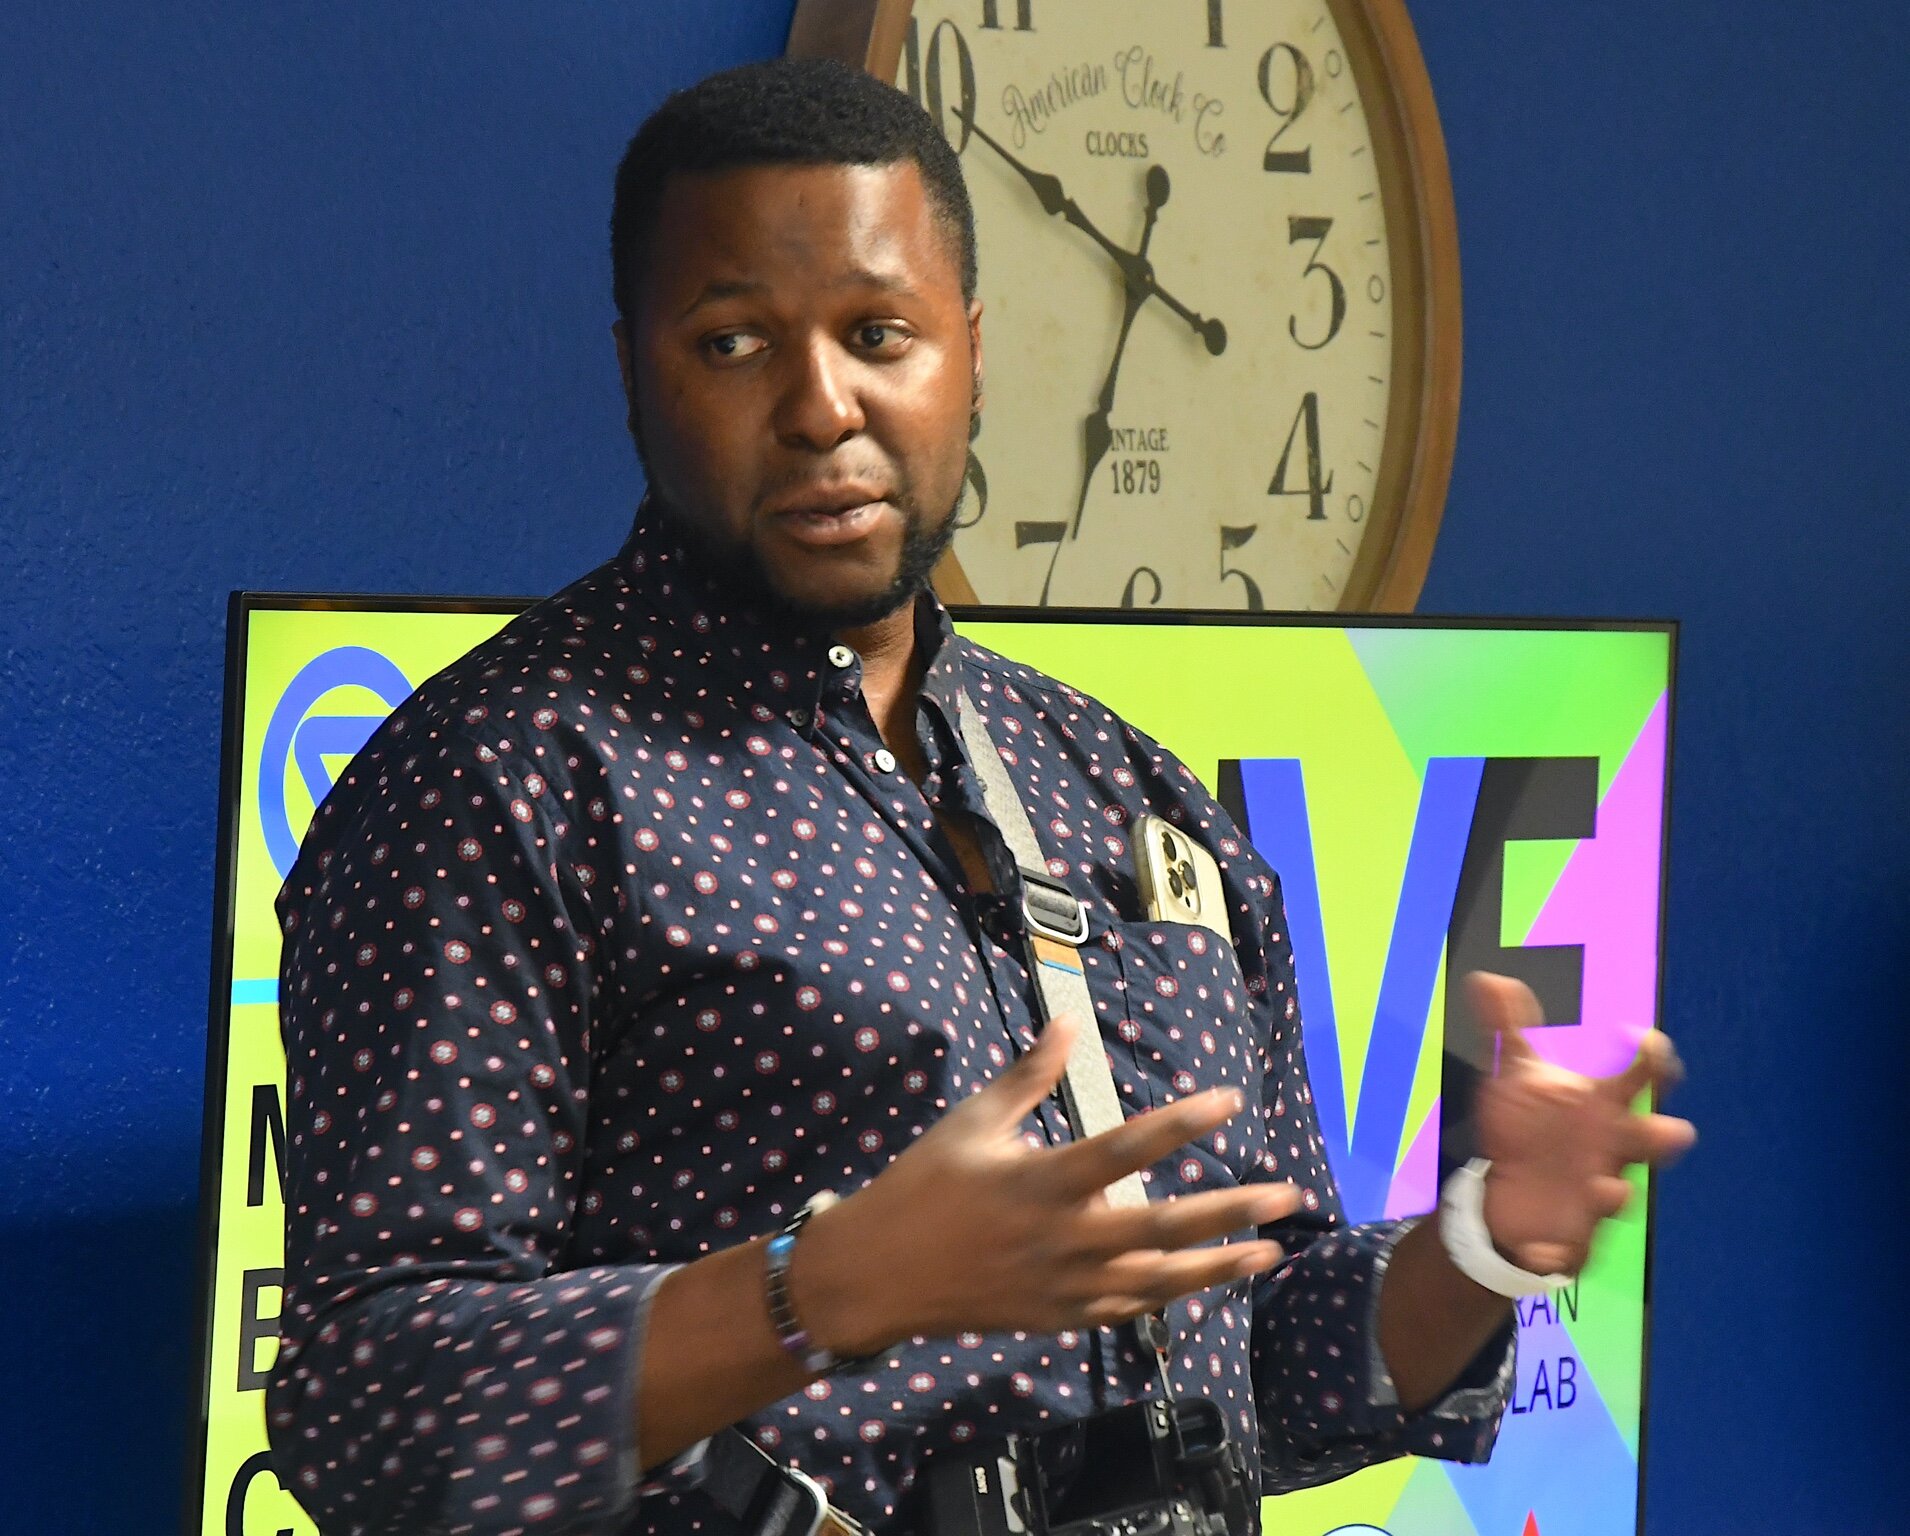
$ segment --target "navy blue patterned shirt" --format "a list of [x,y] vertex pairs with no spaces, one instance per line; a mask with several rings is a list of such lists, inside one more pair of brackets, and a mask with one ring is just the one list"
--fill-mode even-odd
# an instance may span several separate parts
[[[1312,1110],[1278,882],[1184,765],[1088,697],[957,637],[931,598],[919,603],[917,629],[930,658],[917,724],[930,772],[918,787],[882,745],[850,649],[744,612],[646,511],[619,555],[422,686],[372,738],[320,809],[281,896],[283,1028],[288,1061],[287,1300],[267,1419],[280,1476],[327,1532],[733,1532],[689,1470],[644,1477],[636,1462],[646,1304],[670,1269],[777,1228],[813,1193],[864,1186],[956,1101],[1006,1070],[1037,1028],[1013,899],[970,889],[935,813],[966,812],[1004,892],[1017,880],[956,731],[954,695],[965,687],[998,747],[1058,876],[1089,904],[1086,976],[1120,1096],[1135,1112],[1222,1084],[1245,1089],[1252,1109],[1147,1173],[1151,1198],[1263,1180],[1296,1182],[1304,1210],[1267,1230],[1290,1254],[1279,1270],[1192,1296],[1171,1308],[1173,1387],[1220,1403],[1273,1493],[1402,1453],[1482,1460],[1491,1446],[1513,1377],[1510,1327],[1430,1411],[1403,1415],[1375,1341],[1376,1295],[1401,1224],[1345,1227]],[[913,1529],[917,1470],[941,1448],[1084,1417],[1160,1390],[1127,1329],[912,1340],[745,1420],[759,1445],[816,1476],[844,1510],[882,1531]],[[1148,810],[1177,822],[1220,860],[1231,911],[1233,945],[1198,927],[1144,920],[1130,871],[1129,827]],[[1029,1117],[1028,1135],[1055,1144],[1070,1134],[1054,1101]]]

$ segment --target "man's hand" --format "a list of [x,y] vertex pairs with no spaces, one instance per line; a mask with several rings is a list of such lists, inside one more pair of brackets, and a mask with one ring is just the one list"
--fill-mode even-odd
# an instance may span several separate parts
[[1525,1038],[1523,1030],[1543,1024],[1543,1012],[1529,987],[1514,979],[1480,972],[1466,977],[1469,998],[1483,1026],[1498,1042],[1498,1071],[1481,1083],[1477,1112],[1483,1155],[1493,1160],[1486,1182],[1484,1218],[1495,1245],[1510,1262],[1536,1274],[1576,1273],[1586,1264],[1597,1222],[1622,1210],[1632,1193],[1622,1171],[1633,1163],[1659,1167],[1693,1145],[1697,1132],[1689,1121],[1650,1112],[1634,1113],[1632,1105],[1647,1088],[1667,1088],[1681,1077],[1681,1066],[1668,1038],[1655,1030],[1645,1035],[1631,1064],[1613,1077],[1593,1080],[1542,1061]]
[[1023,1120],[1062,1080],[1076,1021],[1065,1017],[1049,1025],[1035,1047],[998,1080],[958,1104],[865,1189],[815,1217],[794,1250],[791,1297],[811,1336],[841,1354],[868,1353],[910,1336],[1013,1330],[1048,1332],[1122,1322],[1186,1294],[1268,1269],[1283,1257],[1278,1244],[1257,1239],[1216,1247],[1195,1246],[1285,1217],[1299,1207],[1292,1185],[1259,1185],[1115,1210],[1101,1194],[1106,1186],[1216,1129],[1244,1107],[1237,1091],[1217,1089],[1135,1117],[1114,1130],[1061,1147],[1030,1147],[1022,1136]]

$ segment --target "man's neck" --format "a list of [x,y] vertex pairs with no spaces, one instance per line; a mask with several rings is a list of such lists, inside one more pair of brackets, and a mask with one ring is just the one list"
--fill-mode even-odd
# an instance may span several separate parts
[[916,635],[915,600],[874,623],[839,632],[837,638],[857,651],[862,661],[862,691],[883,742],[913,771],[919,755],[915,718],[922,677]]

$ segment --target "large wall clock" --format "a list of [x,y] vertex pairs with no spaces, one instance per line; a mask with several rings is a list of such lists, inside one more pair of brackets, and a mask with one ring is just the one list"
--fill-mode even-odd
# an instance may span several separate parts
[[1024,606],[1410,610],[1425,576],[1450,471],[1460,386],[1459,272],[1449,172],[1428,79],[1402,0],[799,0],[789,48],[847,58],[893,81],[923,104],[962,156],[979,226],[988,390],[953,559],[936,576],[945,597]]

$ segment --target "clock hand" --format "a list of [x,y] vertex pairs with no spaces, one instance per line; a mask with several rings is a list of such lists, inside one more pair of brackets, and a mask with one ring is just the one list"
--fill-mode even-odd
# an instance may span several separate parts
[[1122,270],[1125,279],[1133,272],[1132,257],[1089,221],[1076,202],[1067,194],[1058,177],[1048,173],[1037,171],[1020,160],[970,115],[964,120],[969,129],[1003,159],[1028,183],[1046,213],[1061,216],[1101,246]]
[[[1110,419],[1115,396],[1118,373],[1135,317],[1148,295],[1130,284],[1125,286],[1124,313],[1112,358],[1097,400],[1097,408],[1084,421],[1084,468],[1077,503],[1069,529],[1069,538],[1077,538],[1094,475],[1112,443]],[[1135,259],[1144,264],[1160,208],[1167,199],[1170,185],[1164,168],[1151,166],[1146,179],[1147,198],[1144,228]]]
[[1086,501],[1096,470],[1112,444],[1110,420],[1117,376],[1133,321],[1144,298],[1129,292],[1115,350],[1094,411],[1084,421],[1084,469],[1076,507],[1069,528],[1069,538],[1078,537]]
[[[1219,319],[1202,316],[1161,287],[1145,254],[1145,240],[1139,253],[1125,251],[1094,225],[1066,191],[1058,177],[1027,166],[970,115],[963,120],[971,131],[1004,160],[1028,183],[1046,213],[1060,216],[1099,245],[1119,269],[1129,296],[1157,297],[1200,336],[1212,356],[1221,354],[1226,346],[1226,328]],[[1160,202],[1166,200],[1165,170],[1151,166],[1148,177],[1151,197],[1157,176],[1162,184]]]

